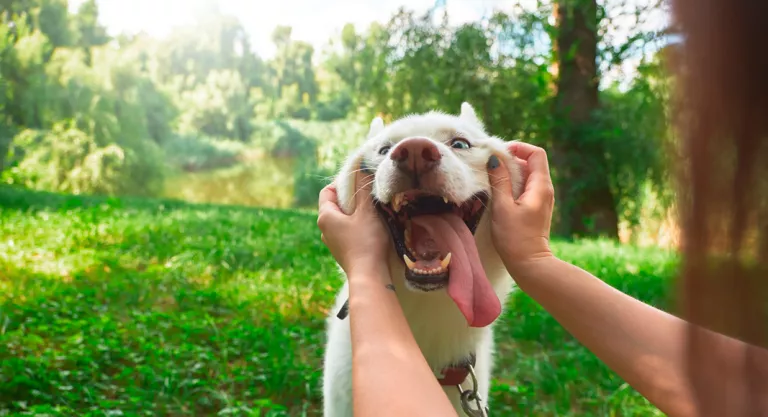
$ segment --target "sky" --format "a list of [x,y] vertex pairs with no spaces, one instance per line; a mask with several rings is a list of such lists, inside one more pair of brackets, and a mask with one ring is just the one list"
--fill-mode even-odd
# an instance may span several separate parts
[[[433,8],[438,0],[96,0],[100,9],[100,20],[107,28],[110,34],[146,32],[157,37],[162,37],[170,33],[174,27],[191,24],[211,1],[217,3],[222,13],[236,15],[250,36],[256,53],[267,60],[274,55],[275,49],[270,39],[272,32],[277,25],[292,26],[292,39],[310,42],[317,51],[322,51],[332,37],[337,36],[346,23],[353,23],[360,30],[364,30],[373,21],[385,22],[405,3],[408,9],[421,13]],[[536,0],[440,0],[447,8],[451,24],[460,24],[490,16],[495,9],[510,10],[517,3],[529,8],[536,4]],[[640,58],[636,56],[604,75],[603,82],[618,80],[623,83],[629,81]],[[649,17],[648,27],[661,28],[667,19],[666,13],[659,11]],[[644,4],[649,0],[602,0],[609,6],[613,3],[623,4],[630,8],[638,4]],[[70,9],[75,10],[84,0],[69,0]],[[628,31],[620,29],[614,34],[619,39],[627,37]],[[632,27],[632,22],[626,22],[624,28]],[[608,6],[608,10],[619,10]]]
[[[218,0],[219,8],[225,13],[237,16],[253,40],[255,52],[265,58],[269,58],[275,53],[269,37],[276,25],[287,25],[292,27],[292,37],[297,40],[308,41],[320,51],[330,38],[340,32],[345,23],[352,23],[362,30],[374,21],[386,22],[401,5],[406,4],[412,11],[423,12],[434,6],[436,0]],[[173,27],[194,22],[194,17],[203,7],[206,0],[97,0],[100,9],[101,21],[112,35],[124,32],[135,33],[141,31],[157,36],[163,36],[169,33]],[[476,20],[488,15],[496,8],[510,7],[516,0],[448,0],[445,2],[452,24]],[[75,10],[83,0],[69,0],[70,8]]]

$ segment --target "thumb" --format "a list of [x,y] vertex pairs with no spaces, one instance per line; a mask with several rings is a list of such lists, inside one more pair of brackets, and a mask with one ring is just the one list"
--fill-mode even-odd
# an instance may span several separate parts
[[370,211],[373,207],[371,199],[372,186],[374,181],[374,176],[361,169],[355,173],[355,211],[361,210],[362,211]]
[[487,165],[491,190],[492,200],[499,200],[501,196],[513,197],[513,189],[511,181],[509,177],[509,170],[498,156],[494,154],[490,157]]

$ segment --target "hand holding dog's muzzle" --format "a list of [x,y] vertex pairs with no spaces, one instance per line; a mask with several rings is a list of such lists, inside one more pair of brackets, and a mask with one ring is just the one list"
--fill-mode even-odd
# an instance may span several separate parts
[[353,271],[361,271],[367,273],[387,265],[386,259],[390,242],[388,233],[375,211],[371,196],[373,176],[359,169],[355,175],[355,211],[350,215],[344,213],[339,206],[337,191],[334,184],[327,185],[320,193],[318,217],[317,224],[321,231],[321,238],[344,271],[351,277]]
[[508,270],[512,271],[528,261],[552,255],[549,245],[549,238],[554,202],[554,190],[550,175],[546,152],[542,148],[519,142],[513,142],[508,149],[524,170],[524,189],[519,198],[515,199],[512,192],[512,184],[509,177],[509,172],[502,159],[495,155],[491,156],[488,165],[489,179],[492,191],[491,205],[492,231],[493,242]]

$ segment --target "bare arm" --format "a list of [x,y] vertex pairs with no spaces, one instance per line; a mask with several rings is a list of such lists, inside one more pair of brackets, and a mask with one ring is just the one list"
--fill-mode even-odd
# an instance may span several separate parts
[[350,277],[350,313],[353,356],[353,391],[355,416],[457,416],[453,408],[428,365],[415,341],[393,290],[387,288],[389,278],[386,270],[380,270],[367,276]]
[[[545,153],[539,148],[519,143],[516,150],[530,174],[523,193],[515,202],[505,170],[499,163],[489,164],[491,181],[494,185],[493,218],[494,243],[520,288],[545,308],[561,325],[629,384],[666,414],[676,417],[710,415],[746,416],[756,415],[754,408],[750,414],[746,409],[749,402],[745,363],[747,350],[751,352],[751,366],[757,366],[763,375],[768,375],[768,351],[744,343],[717,333],[705,330],[635,299],[611,287],[587,272],[553,256],[548,245],[549,227],[554,199]],[[687,338],[691,329],[695,329],[701,345],[711,352],[711,360],[697,365],[706,369],[697,368],[696,388],[713,394],[705,399],[707,405],[700,405],[688,373]],[[763,399],[763,413],[768,412],[768,406]]]
[[[517,265],[515,277],[521,289],[543,306],[561,325],[635,389],[666,414],[672,416],[700,416],[688,377],[686,365],[686,339],[689,323],[635,299],[611,287],[584,270],[553,257],[539,259],[524,266]],[[712,360],[704,365],[713,368],[704,374],[712,375],[712,382],[724,388],[719,392],[721,408],[728,411],[727,415],[746,415],[736,411],[746,403],[745,352],[749,349],[756,349],[760,363],[768,367],[768,352],[714,332],[700,329],[704,343],[712,348]]]
[[425,360],[411,332],[394,291],[387,285],[391,284],[386,259],[390,247],[387,233],[374,211],[370,198],[370,181],[358,170],[356,181],[355,212],[348,216],[338,207],[336,191],[333,186],[326,187],[320,194],[318,224],[323,233],[322,238],[347,275],[349,284],[349,314],[353,361],[353,404],[355,416],[456,416],[454,409]]

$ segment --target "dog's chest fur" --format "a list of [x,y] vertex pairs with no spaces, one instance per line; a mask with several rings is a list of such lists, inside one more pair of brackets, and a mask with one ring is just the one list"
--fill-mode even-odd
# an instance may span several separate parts
[[[475,372],[477,376],[480,396],[487,401],[491,376],[493,349],[493,327],[473,328],[468,326],[466,320],[445,291],[423,293],[412,291],[405,287],[403,263],[395,255],[389,261],[391,277],[396,289],[399,302],[414,337],[427,362],[436,374],[446,366],[465,360],[472,353],[476,358]],[[352,416],[351,344],[349,334],[349,319],[340,320],[335,316],[338,310],[347,298],[347,285],[345,284],[337,299],[335,307],[328,320],[328,342],[324,366],[324,403],[326,417],[343,417]],[[486,274],[503,305],[514,284],[493,247],[490,240],[490,222],[487,216],[481,222],[475,235],[477,245]],[[460,415],[462,415],[456,387],[443,387]],[[470,388],[466,382],[462,388]]]

